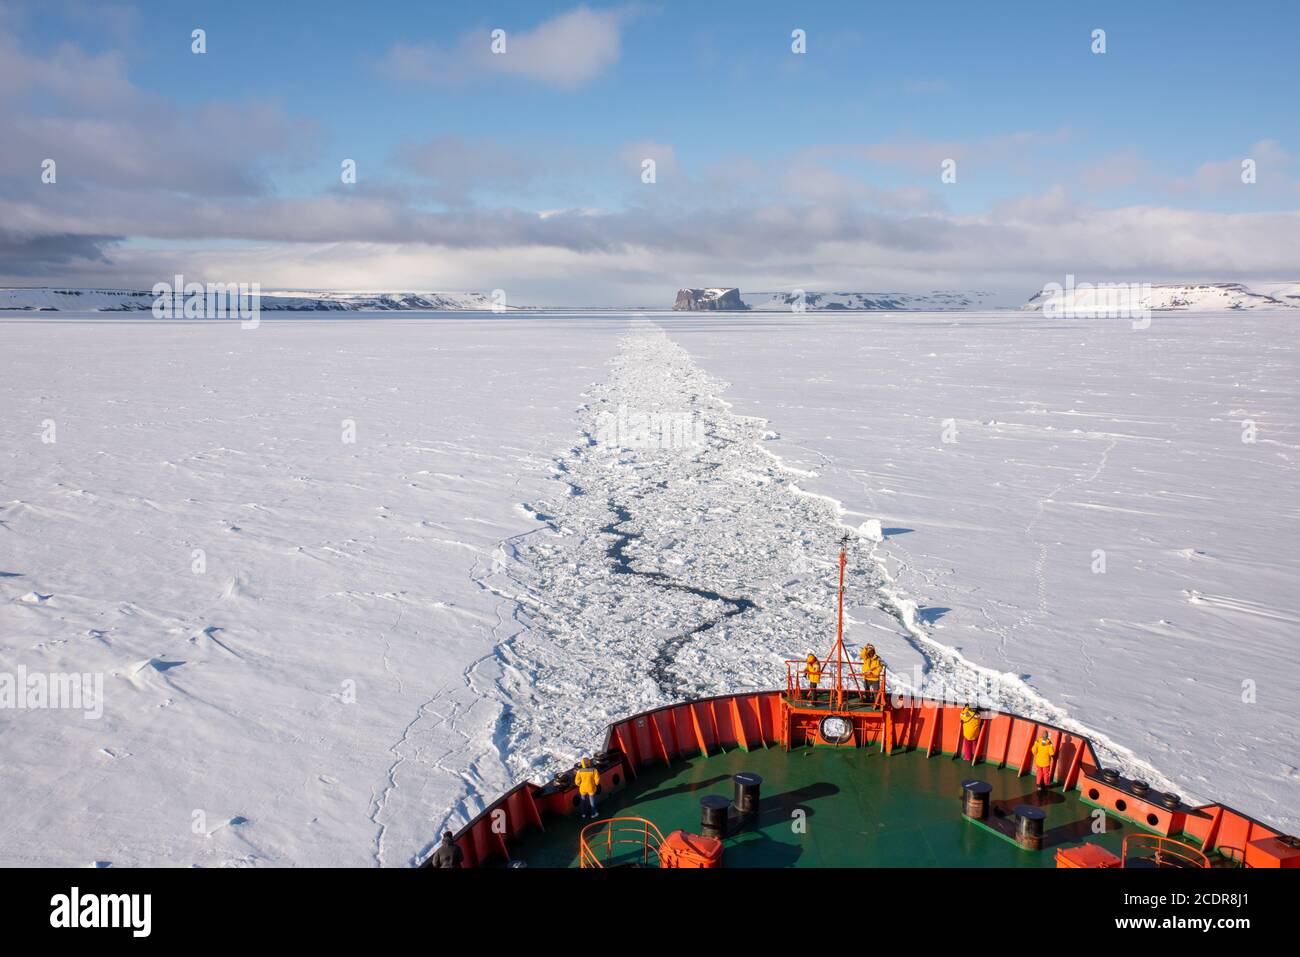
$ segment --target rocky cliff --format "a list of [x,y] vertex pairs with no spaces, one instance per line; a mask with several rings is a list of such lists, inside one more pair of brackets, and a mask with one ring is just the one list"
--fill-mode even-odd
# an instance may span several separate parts
[[749,308],[741,299],[739,289],[734,287],[729,288],[679,289],[673,308],[674,311],[697,311],[742,310]]

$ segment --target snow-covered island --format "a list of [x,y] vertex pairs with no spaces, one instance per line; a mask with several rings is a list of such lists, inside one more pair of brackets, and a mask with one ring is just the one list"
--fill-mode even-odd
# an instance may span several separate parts
[[[1129,309],[1147,311],[1214,311],[1300,308],[1300,282],[1239,283],[1229,282],[1180,283],[1176,284],[1080,282],[1071,286],[1046,285],[1021,306],[1020,310],[1067,316],[1096,312],[1117,304]],[[976,291],[934,291],[923,293],[872,292],[820,292],[795,290],[783,292],[759,292],[745,295],[745,306],[756,311],[904,311],[917,312],[984,311],[1008,307],[992,293]]]
[[[478,292],[395,292],[305,291],[260,291],[260,310],[306,312],[329,311],[356,312],[379,311],[484,311],[500,310],[490,295]],[[151,290],[97,288],[30,287],[0,287],[0,310],[47,312],[151,312],[158,297]]]
[[922,293],[876,292],[817,292],[796,290],[787,292],[760,292],[751,294],[747,300],[748,308],[760,311],[788,311],[800,309],[807,311],[947,311],[996,308],[993,295],[987,292],[935,291]]
[[1044,287],[1022,306],[1022,310],[1051,314],[1055,310],[1062,315],[1090,314],[1111,305],[1121,304],[1131,309],[1154,311],[1217,312],[1227,310],[1300,309],[1300,282],[1259,283],[1251,287],[1241,283],[1207,282],[1183,284],[1145,284],[1139,283],[1093,284],[1082,283],[1068,288]]
[[749,308],[741,299],[739,289],[734,287],[718,287],[714,288],[679,288],[673,307],[673,311],[741,311]]
[[966,310],[992,307],[990,293],[935,291],[923,293],[873,292],[820,292],[800,290],[749,293],[742,297],[739,289],[734,287],[679,288],[673,307],[673,311],[837,311],[939,311]]

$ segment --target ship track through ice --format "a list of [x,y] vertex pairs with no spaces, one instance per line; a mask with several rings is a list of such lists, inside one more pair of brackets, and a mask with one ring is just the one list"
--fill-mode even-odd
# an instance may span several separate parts
[[[471,687],[499,698],[498,748],[513,780],[542,780],[593,748],[608,725],[626,715],[688,698],[784,686],[784,658],[824,649],[834,635],[834,563],[825,559],[846,528],[840,503],[799,489],[805,474],[786,467],[763,446],[773,437],[765,420],[736,415],[720,396],[725,388],[653,323],[635,321],[604,380],[592,386],[580,411],[582,440],[553,465],[559,495],[526,506],[544,526],[504,543],[495,561],[478,576],[481,585],[516,603],[511,619],[519,629],[499,642],[495,654],[465,675]],[[1170,786],[1155,770],[1041,697],[1018,677],[979,666],[929,636],[880,554],[887,544],[859,543],[859,560],[850,564],[845,611],[854,645],[867,639],[863,620],[896,633],[923,657],[920,693],[959,700],[994,690],[997,706],[1088,734],[1107,762],[1156,786]],[[638,415],[689,416],[702,428],[682,430],[703,439],[674,445],[640,443],[610,432],[609,424]]]

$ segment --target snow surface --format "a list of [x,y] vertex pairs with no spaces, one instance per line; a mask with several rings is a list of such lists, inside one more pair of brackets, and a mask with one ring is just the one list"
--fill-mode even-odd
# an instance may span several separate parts
[[[784,658],[830,647],[837,537],[865,525],[852,547],[848,599],[850,645],[874,641],[903,684],[1040,716],[1088,732],[1115,763],[1192,798],[1214,798],[1296,831],[1300,592],[1296,332],[1291,315],[1157,316],[1145,331],[1116,320],[1057,321],[1007,312],[1000,315],[720,315],[461,317],[238,323],[20,320],[0,323],[0,670],[104,672],[105,716],[97,722],[70,711],[3,711],[0,864],[406,865],[523,775],[540,779],[595,746],[607,720],[687,695],[780,685]],[[659,444],[608,426],[654,415],[684,425]],[[205,549],[206,571],[193,573],[193,549]],[[350,418],[357,442],[340,441]],[[58,441],[40,441],[50,419]]]
[[[0,671],[103,672],[106,710],[98,722],[71,711],[0,711],[0,865],[231,865],[407,865],[435,838],[441,818],[468,794],[495,794],[512,783],[493,743],[500,706],[469,688],[464,673],[493,652],[502,603],[475,582],[500,541],[535,525],[517,505],[549,486],[553,450],[571,434],[574,399],[601,372],[623,322],[480,318],[269,321],[250,331],[233,322],[34,319],[0,323]],[[356,444],[341,442],[343,419],[356,422]],[[55,444],[40,442],[45,419],[56,423]],[[193,574],[193,549],[206,552],[206,572]],[[51,597],[38,605],[22,601],[29,592]]]
[[[771,445],[787,465],[817,473],[803,484],[845,502],[847,524],[880,517],[888,538],[882,555],[928,637],[985,669],[1011,676],[1010,699],[1021,682],[1090,733],[1112,757],[1141,762],[1185,796],[1221,800],[1292,831],[1300,829],[1297,627],[1300,622],[1300,388],[1297,384],[1300,315],[1274,312],[1154,316],[1147,330],[1119,320],[1054,321],[1026,315],[820,317],[731,319],[729,331],[698,321],[660,323],[702,366],[732,383],[727,395],[738,409],[762,410],[782,436]],[[896,632],[874,638],[891,666],[908,670],[929,652]],[[1095,549],[1105,550],[1106,573],[1092,573]],[[947,419],[956,427],[956,443],[943,442]],[[1242,442],[1246,422],[1258,429],[1253,443]]]

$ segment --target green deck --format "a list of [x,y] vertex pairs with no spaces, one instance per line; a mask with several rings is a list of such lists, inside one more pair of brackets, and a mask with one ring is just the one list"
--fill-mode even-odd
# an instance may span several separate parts
[[[897,752],[888,756],[875,749],[803,749],[789,753],[776,748],[746,752],[742,750],[641,770],[624,792],[601,800],[601,817],[632,816],[650,819],[665,835],[676,829],[700,831],[699,799],[708,794],[733,795],[732,774],[744,770],[763,776],[758,824],[725,840],[724,867],[832,867],[901,866],[1016,867],[1055,866],[1055,848],[1093,841],[1118,854],[1124,836],[1140,829],[1108,816],[1106,834],[1094,835],[1091,830],[1093,810],[1079,799],[1078,792],[1036,795],[1032,777],[984,764],[973,766],[943,754],[927,759],[923,752]],[[1046,811],[1044,851],[1031,853],[961,815],[961,781],[976,777],[992,784],[992,811],[1022,803],[1039,804]],[[576,867],[579,831],[586,822],[575,817],[546,820],[546,833],[529,835],[512,848],[515,858],[530,866]],[[803,834],[792,826],[797,809],[805,811]]]

